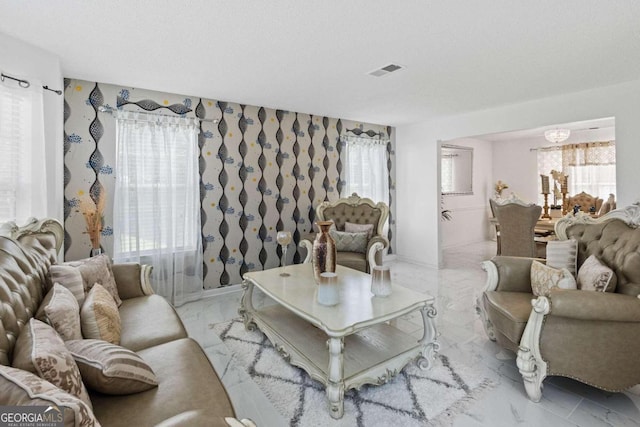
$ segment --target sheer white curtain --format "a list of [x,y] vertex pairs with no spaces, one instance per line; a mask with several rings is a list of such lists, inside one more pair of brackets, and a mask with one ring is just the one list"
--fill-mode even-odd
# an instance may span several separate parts
[[197,120],[185,118],[170,118],[141,113],[119,112],[117,116],[116,149],[116,184],[114,198],[114,261],[134,261],[153,265],[152,284],[155,291],[177,305],[199,298],[203,290],[203,255],[201,233],[197,136],[199,131]]
[[0,222],[13,221],[24,223],[30,217],[43,217],[51,215],[47,210],[46,173],[42,83],[31,80],[29,88],[19,87],[15,81],[7,79],[0,83]]
[[345,144],[344,156],[345,174],[345,185],[342,197],[346,197],[355,192],[360,196],[370,198],[375,202],[383,202],[389,205],[389,188],[387,162],[387,145],[388,141],[384,139],[380,140],[367,138],[349,136],[342,139]]

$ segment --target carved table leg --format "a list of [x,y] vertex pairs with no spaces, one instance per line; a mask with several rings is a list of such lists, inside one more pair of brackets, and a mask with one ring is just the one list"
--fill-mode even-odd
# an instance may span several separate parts
[[326,342],[329,350],[329,359],[328,380],[326,388],[326,392],[330,407],[330,414],[332,418],[337,419],[342,418],[344,411],[344,376],[343,355],[344,343],[343,338],[336,338],[332,337]]
[[435,356],[441,345],[437,341],[437,332],[435,324],[435,318],[437,314],[436,308],[432,305],[421,307],[421,311],[424,327],[424,333],[422,339],[419,341],[422,345],[422,356],[417,361],[418,366],[423,370],[432,367],[435,360]]
[[252,295],[254,287],[253,283],[249,281],[244,280],[242,284],[243,294],[241,298],[240,307],[237,312],[243,317],[243,321],[246,329],[250,331],[254,330],[256,326],[253,321],[252,314],[254,312],[254,308],[252,304]]

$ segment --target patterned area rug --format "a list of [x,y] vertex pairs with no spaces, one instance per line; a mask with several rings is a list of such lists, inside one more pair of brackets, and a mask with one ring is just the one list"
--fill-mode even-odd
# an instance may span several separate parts
[[231,364],[246,371],[278,411],[288,420],[290,426],[308,427],[325,426],[443,426],[451,424],[455,415],[461,412],[483,392],[494,385],[471,368],[452,363],[445,355],[438,355],[435,366],[426,371],[419,370],[414,363],[410,363],[390,382],[381,386],[364,386],[359,390],[349,390],[345,394],[344,417],[337,421],[329,416],[324,386],[311,378],[302,370],[287,363],[259,330],[246,331],[241,320],[236,319],[231,321],[213,325],[212,328],[225,344],[232,356]]

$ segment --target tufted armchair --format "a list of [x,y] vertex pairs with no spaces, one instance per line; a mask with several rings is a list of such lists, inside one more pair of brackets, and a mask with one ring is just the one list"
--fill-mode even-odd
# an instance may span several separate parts
[[603,199],[591,195],[583,191],[583,192],[571,197],[568,197],[565,203],[565,212],[572,212],[573,207],[576,205],[580,206],[580,211],[587,213],[598,213],[601,208],[603,203]]
[[[373,200],[366,198],[361,198],[354,192],[352,196],[331,202],[324,202],[316,208],[316,216],[318,221],[333,221],[338,231],[344,231],[346,222],[357,224],[374,224],[372,236],[368,240],[365,253],[341,251],[337,252],[337,264],[365,272],[370,272],[371,267],[382,263],[382,250],[390,246],[387,238],[382,235],[384,226],[389,214],[389,207],[383,201],[376,204]],[[311,254],[313,235],[306,238],[299,243],[307,249],[307,256],[304,262],[311,262]]]
[[588,215],[567,216],[558,221],[554,229],[559,240],[574,239],[578,242],[577,265],[581,266],[590,255],[594,255],[614,271],[617,281],[615,292],[598,292],[582,290],[553,289],[548,296],[535,297],[532,291],[530,275],[532,258],[504,257],[498,256],[482,264],[488,275],[486,287],[478,299],[477,308],[488,336],[503,347],[517,353],[517,365],[524,381],[525,389],[530,399],[537,402],[541,399],[543,380],[548,376],[562,376],[571,378],[607,391],[621,391],[640,383],[640,370],[637,365],[637,356],[640,351],[640,259],[640,203],[595,219]]

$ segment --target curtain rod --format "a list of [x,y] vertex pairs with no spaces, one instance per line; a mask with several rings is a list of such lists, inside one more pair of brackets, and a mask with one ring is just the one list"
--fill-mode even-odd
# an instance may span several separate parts
[[[143,114],[151,115],[156,116],[174,118],[180,118],[183,116],[177,115],[171,115],[146,111],[143,112]],[[101,106],[97,109],[101,112],[107,113],[113,115],[113,113],[118,111],[118,110],[108,106]],[[216,124],[220,121],[217,119],[201,119],[196,117],[194,118],[198,120],[204,122],[210,122]]]
[[[0,81],[4,81],[6,77],[7,78],[16,81],[20,87],[25,88],[29,88],[30,86],[30,82],[26,80],[10,76],[3,73],[0,73]],[[46,84],[41,87],[46,90],[51,91],[59,95],[62,95],[62,90],[57,90],[49,88]]]
[[381,132],[376,132],[370,129],[366,131],[363,130],[359,128],[355,128],[353,129],[346,129],[347,132],[351,132],[357,136],[361,136],[363,134],[367,135],[368,137],[372,138],[376,136],[381,139],[382,139],[383,134],[382,130]]
[[563,149],[561,148],[568,145],[591,144],[615,144],[615,140],[610,140],[606,141],[597,141],[581,142],[558,145],[534,148],[530,148],[529,150],[530,152],[539,151],[547,151],[558,150]]

